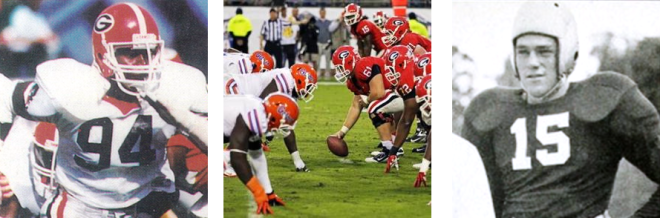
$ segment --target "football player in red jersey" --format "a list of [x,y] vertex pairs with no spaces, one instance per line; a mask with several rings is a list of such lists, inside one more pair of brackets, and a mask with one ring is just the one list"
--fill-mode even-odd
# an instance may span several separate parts
[[359,5],[354,3],[349,3],[345,8],[343,14],[344,20],[346,24],[349,28],[352,35],[356,37],[358,41],[358,53],[363,57],[370,56],[372,47],[372,45],[377,54],[387,47],[383,43],[382,39],[384,35],[379,27],[371,21],[363,18],[362,10]]
[[402,17],[392,17],[387,20],[384,26],[383,32],[386,34],[382,38],[383,44],[389,48],[395,45],[403,45],[407,46],[414,51],[414,55],[420,55],[426,52],[431,52],[431,40],[428,39],[416,33],[411,32],[408,21]]
[[[512,60],[516,75],[522,87],[518,89],[499,87],[484,91],[474,98],[466,110],[462,136],[476,146],[483,160],[489,180],[496,216],[501,217],[609,217],[607,210],[619,162],[624,158],[637,167],[650,179],[660,183],[660,119],[654,106],[645,98],[632,80],[621,74],[610,72],[601,72],[581,82],[569,83],[567,78],[574,68],[579,51],[576,21],[563,3],[539,2],[527,2],[520,8],[513,24],[512,45],[514,51]],[[633,217],[660,217],[660,192],[656,191],[644,206],[635,213]]]
[[432,111],[431,102],[432,98],[431,93],[432,84],[431,79],[431,75],[427,75],[417,82],[416,88],[416,102],[420,105],[420,109],[419,109],[421,113],[420,120],[423,119],[428,126],[427,131],[429,133],[427,138],[429,146],[425,150],[424,157],[420,165],[420,169],[418,175],[414,184],[414,187],[426,186],[426,173],[430,167],[431,159],[431,119]]
[[[397,94],[384,88],[385,83],[383,78],[384,62],[383,58],[371,57],[360,57],[352,46],[340,46],[333,55],[333,64],[336,68],[336,79],[341,82],[346,82],[348,88],[355,94],[351,107],[340,131],[334,134],[342,139],[358,119],[362,108],[367,107],[372,123],[379,133],[384,152],[376,152],[376,156],[367,158],[365,161],[370,162],[384,162],[385,159],[380,157],[385,155],[392,147],[392,127],[393,113],[402,111],[403,107],[403,103]],[[394,152],[398,155],[403,155],[403,149]],[[366,96],[364,99],[359,96]]]
[[[414,72],[415,80],[416,82],[420,80],[425,76],[431,74],[431,52],[427,52],[423,54],[415,57],[415,61]],[[420,119],[417,122],[417,128],[414,134],[408,139],[405,141],[417,142],[421,141],[427,144],[426,139],[428,134],[421,124]],[[412,150],[413,153],[424,153],[427,145],[425,144],[421,146],[413,149]]]

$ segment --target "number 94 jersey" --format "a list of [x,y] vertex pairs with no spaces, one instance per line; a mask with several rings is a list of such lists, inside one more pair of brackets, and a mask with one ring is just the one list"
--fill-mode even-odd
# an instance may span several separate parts
[[[129,207],[153,191],[174,192],[173,176],[165,154],[167,140],[175,131],[175,127],[166,123],[146,101],[131,103],[118,100],[106,94],[110,86],[110,82],[101,76],[90,66],[79,63],[71,59],[60,59],[46,62],[37,67],[36,85],[27,88],[25,93],[26,116],[55,123],[61,136],[56,161],[56,182],[74,197],[90,206],[107,209]],[[176,101],[182,105],[190,105],[185,98],[205,97],[205,79],[201,72],[189,66],[167,61],[163,68],[159,87],[156,94],[160,97],[183,98]],[[179,92],[181,96],[169,96],[164,93]]]
[[660,181],[660,167],[657,161],[650,161],[660,157],[658,142],[658,115],[654,107],[641,93],[633,82],[625,76],[614,73],[600,73],[581,83],[571,83],[566,95],[552,101],[534,105],[527,104],[520,89],[495,88],[482,93],[473,100],[465,113],[465,121],[461,135],[475,145],[482,156],[490,182],[496,211],[504,217],[596,217],[607,209],[619,161],[624,157],[643,171],[654,181]]

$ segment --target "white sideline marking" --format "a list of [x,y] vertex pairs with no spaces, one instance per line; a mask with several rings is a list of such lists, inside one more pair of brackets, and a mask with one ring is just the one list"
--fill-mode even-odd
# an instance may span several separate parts
[[345,84],[337,82],[317,82],[318,85],[329,85],[334,86],[345,85]]

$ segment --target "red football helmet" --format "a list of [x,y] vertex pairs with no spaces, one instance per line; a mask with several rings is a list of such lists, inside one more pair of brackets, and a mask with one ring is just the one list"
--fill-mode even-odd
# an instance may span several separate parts
[[92,36],[94,61],[93,65],[98,68],[104,77],[113,79],[118,82],[121,90],[132,95],[138,95],[138,92],[142,92],[156,87],[160,78],[162,58],[162,51],[165,42],[161,39],[156,22],[149,12],[133,3],[120,3],[111,6],[102,11],[95,21]]
[[310,65],[302,63],[298,63],[291,66],[291,73],[294,79],[295,83],[295,89],[300,99],[306,102],[308,102],[312,100],[314,96],[313,93],[317,87],[317,75],[314,69]]
[[362,18],[363,15],[362,10],[360,6],[354,3],[349,3],[345,8],[343,15],[345,23],[350,26],[355,24],[359,22]]
[[432,97],[431,90],[432,83],[431,80],[431,74],[425,76],[419,81],[418,82],[416,86],[416,99],[417,103],[423,103],[420,107],[420,109],[421,113],[425,116],[431,116],[431,95]]
[[274,67],[274,60],[272,56],[268,53],[262,50],[257,50],[250,55],[250,60],[253,64],[253,68],[252,72],[257,73],[269,71],[273,69]]
[[347,77],[351,75],[354,69],[355,65],[360,58],[360,56],[357,51],[354,47],[348,45],[344,45],[337,48],[337,49],[332,56],[332,63],[336,70],[335,76],[336,80],[342,83],[346,81]]
[[382,11],[378,11],[373,15],[374,23],[381,29],[385,28],[384,27],[384,25],[388,18],[386,14]]
[[388,49],[383,56],[385,63],[385,68],[389,68],[391,71],[385,71],[385,79],[389,81],[392,85],[397,86],[399,78],[402,72],[407,69],[408,65],[412,64],[413,60],[413,51],[406,46],[401,45],[397,45],[392,47]]
[[32,177],[34,181],[34,187],[38,194],[43,197],[48,197],[57,187],[54,177],[55,177],[55,156],[58,147],[59,137],[55,124],[46,122],[39,122],[36,127],[34,134],[32,150],[30,157],[32,169]]
[[422,78],[423,76],[431,74],[431,52],[427,52],[415,58],[415,62],[414,73],[415,78]]
[[382,41],[388,48],[396,43],[397,43],[408,33],[410,29],[409,24],[406,18],[400,17],[395,16],[388,19],[385,24],[383,32],[386,34],[382,37]]
[[299,115],[299,109],[294,99],[288,96],[281,93],[271,93],[263,100],[263,104],[266,111],[268,122],[268,127],[267,131],[276,132],[281,134],[287,137],[290,132],[294,128]]

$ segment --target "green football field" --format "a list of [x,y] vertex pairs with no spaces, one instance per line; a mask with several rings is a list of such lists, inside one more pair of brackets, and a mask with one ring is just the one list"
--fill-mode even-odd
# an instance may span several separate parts
[[[325,142],[326,137],[340,129],[353,96],[343,85],[320,85],[314,93],[315,97],[310,103],[298,102],[301,109],[299,120],[295,130],[299,149],[302,158],[311,172],[305,173],[296,172],[291,158],[281,138],[276,138],[270,145],[271,151],[266,153],[268,161],[269,173],[274,191],[286,202],[286,207],[273,207],[275,216],[280,217],[431,217],[431,207],[426,205],[431,199],[431,187],[414,188],[413,185],[418,172],[412,165],[421,162],[422,154],[412,153],[411,149],[422,144],[404,143],[405,154],[400,160],[400,169],[398,174],[394,171],[388,174],[383,173],[386,164],[365,163],[364,160],[380,141],[366,113],[362,113],[360,119],[347,135],[345,139],[349,147],[349,155],[344,161],[330,153]],[[224,178],[224,217],[245,217],[252,216],[256,209],[250,193],[238,178]],[[431,184],[430,172],[426,181]],[[415,131],[413,126],[411,133]]]

